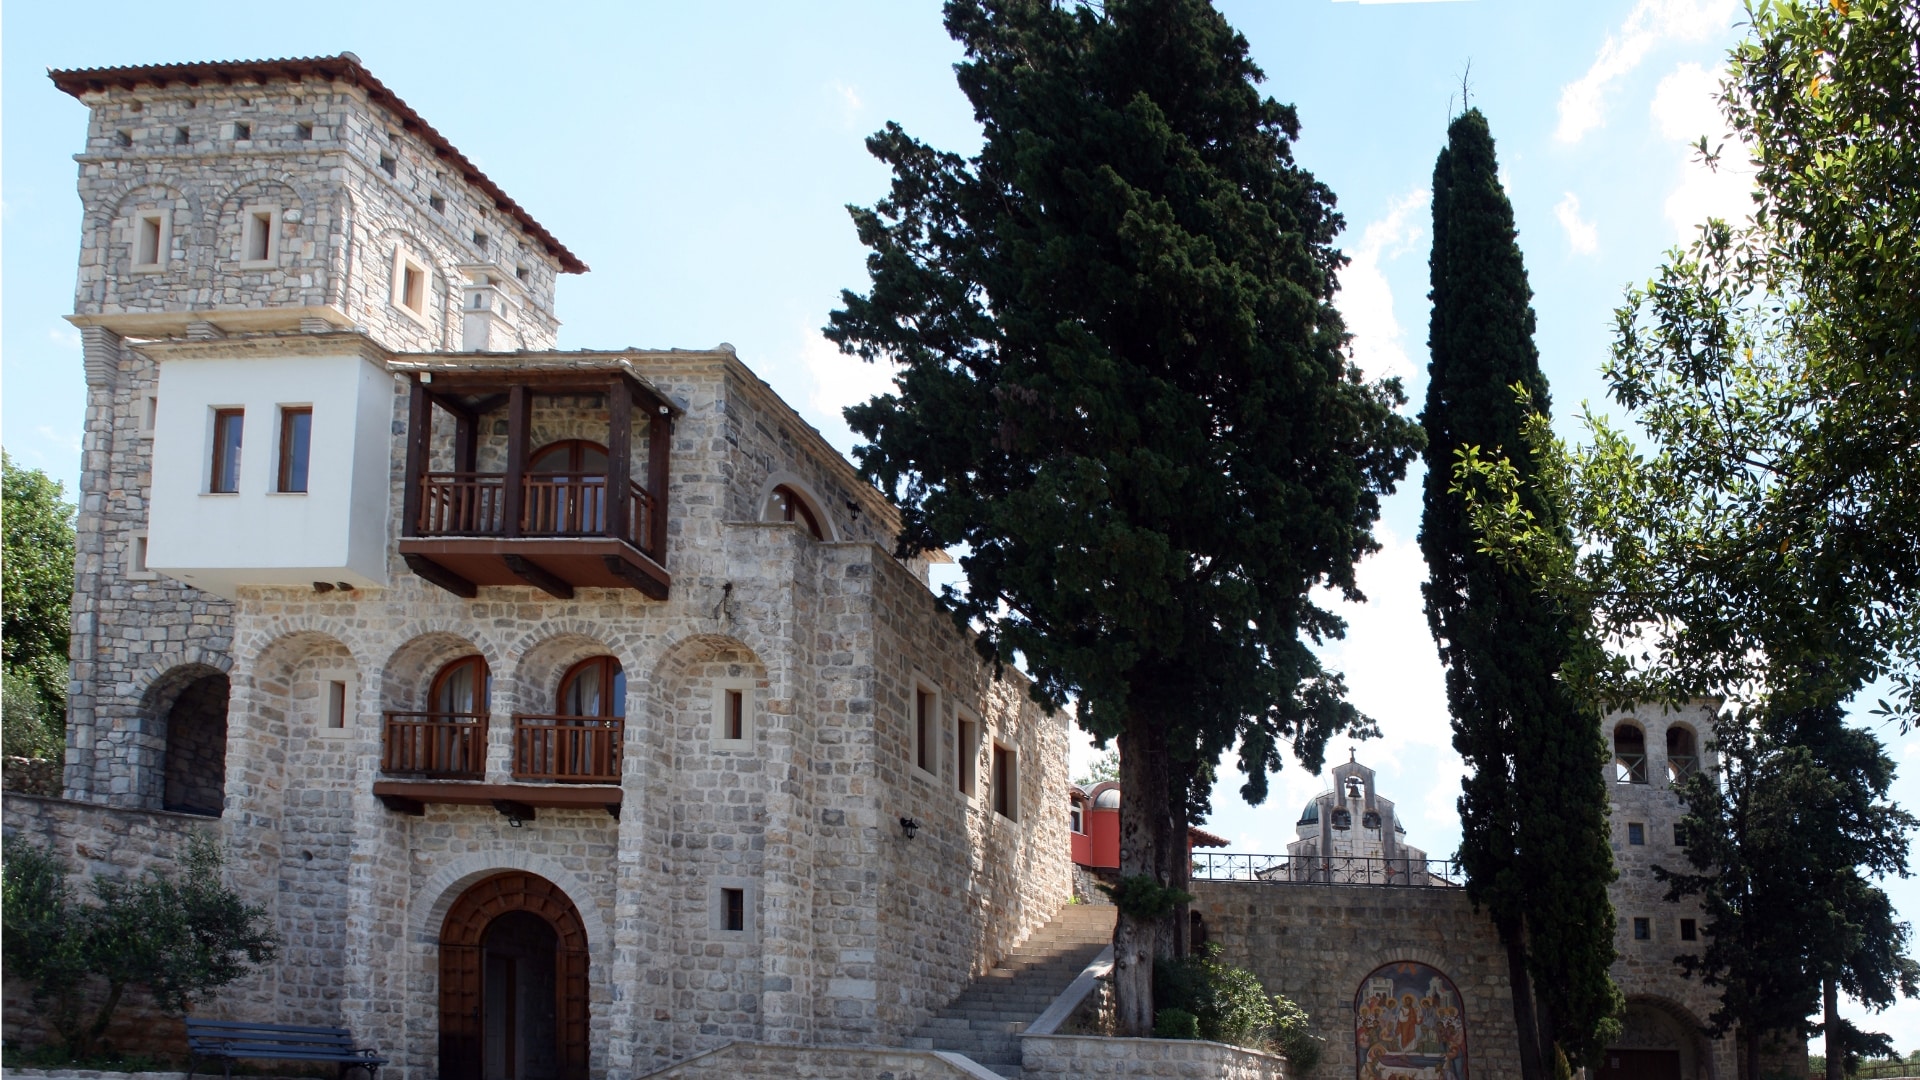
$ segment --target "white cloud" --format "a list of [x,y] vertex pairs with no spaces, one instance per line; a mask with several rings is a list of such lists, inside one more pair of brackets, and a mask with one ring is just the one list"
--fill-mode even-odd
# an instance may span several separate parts
[[834,80],[829,86],[837,100],[843,125],[850,127],[854,126],[859,122],[859,118],[864,109],[864,102],[855,88],[839,80]]
[[1575,254],[1585,255],[1595,253],[1598,245],[1597,228],[1593,223],[1582,218],[1579,199],[1573,192],[1566,192],[1563,198],[1555,207],[1556,216],[1566,234],[1570,247]]
[[[1660,81],[1649,108],[1659,132],[1677,146],[1679,179],[1664,203],[1664,213],[1681,243],[1691,241],[1709,216],[1737,223],[1750,218],[1755,171],[1745,144],[1730,134],[1716,98],[1721,76],[1694,63],[1682,63]],[[1722,147],[1717,168],[1711,168],[1699,160],[1694,144],[1704,135],[1710,148]]]
[[1367,225],[1357,248],[1349,253],[1351,262],[1340,272],[1340,290],[1335,301],[1353,338],[1352,348],[1355,361],[1369,378],[1410,377],[1416,372],[1402,344],[1403,331],[1395,315],[1392,290],[1382,266],[1417,246],[1426,234],[1419,214],[1428,204],[1428,193],[1422,188],[1392,201],[1386,216]]
[[1562,142],[1577,142],[1589,131],[1605,124],[1606,95],[1613,84],[1639,66],[1655,46],[1667,41],[1700,41],[1727,30],[1737,9],[1737,0],[1639,0],[1617,32],[1606,37],[1592,65],[1581,77],[1563,88],[1558,107],[1559,119],[1555,137]]
[[877,395],[896,391],[892,381],[896,366],[884,361],[870,363],[843,353],[811,326],[802,326],[800,330],[802,344],[800,350],[801,365],[811,384],[806,391],[804,412],[828,440],[844,453],[851,453],[854,437],[843,418],[841,410],[850,405],[861,403]]

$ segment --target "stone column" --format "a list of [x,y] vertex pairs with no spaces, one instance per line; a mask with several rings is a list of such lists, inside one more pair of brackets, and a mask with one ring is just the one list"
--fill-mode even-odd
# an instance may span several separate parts
[[[109,487],[114,431],[114,398],[117,388],[123,339],[104,327],[85,327],[81,330],[87,397],[76,532],[76,561],[70,613],[70,670],[64,786],[68,798],[105,802],[112,788],[109,777],[98,775],[102,765],[98,748],[97,708],[101,695],[97,683],[98,638],[107,551],[104,516]],[[126,794],[137,794],[128,776]]]

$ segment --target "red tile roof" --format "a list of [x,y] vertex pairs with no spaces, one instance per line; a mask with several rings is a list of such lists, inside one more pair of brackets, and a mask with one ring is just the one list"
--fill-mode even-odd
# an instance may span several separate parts
[[510,215],[560,263],[564,273],[584,273],[589,268],[494,183],[444,137],[362,65],[353,53],[342,53],[337,56],[200,62],[49,71],[49,77],[59,89],[78,98],[87,93],[117,88],[131,90],[143,84],[162,87],[176,83],[188,85],[254,83],[316,79],[345,82],[364,90],[371,99],[397,117],[404,129],[420,137],[474,187],[487,195],[499,210]]

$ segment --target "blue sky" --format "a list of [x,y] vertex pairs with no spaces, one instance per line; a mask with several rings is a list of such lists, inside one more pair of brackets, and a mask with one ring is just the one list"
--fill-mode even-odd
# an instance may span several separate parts
[[[71,156],[83,146],[85,110],[46,81],[45,68],[353,52],[595,270],[561,284],[562,347],[702,347],[725,341],[843,450],[853,442],[837,410],[885,385],[885,373],[838,354],[818,335],[842,288],[864,288],[863,256],[843,206],[874,201],[888,180],[861,140],[889,119],[940,148],[971,152],[979,136],[950,71],[960,52],[942,31],[937,2],[442,4],[353,3],[249,8],[175,0],[162,18],[152,4],[7,4],[0,28],[0,436],[17,461],[74,484],[84,401],[78,336],[60,317],[71,310],[80,211]],[[1246,35],[1274,98],[1298,105],[1303,129],[1296,157],[1336,192],[1348,225],[1340,244],[1351,257],[1340,300],[1367,371],[1404,377],[1415,412],[1424,392],[1428,181],[1469,62],[1471,101],[1489,115],[1535,293],[1540,348],[1563,432],[1584,399],[1604,407],[1597,370],[1608,349],[1612,309],[1705,214],[1741,212],[1745,178],[1688,165],[1687,142],[1719,129],[1710,94],[1743,15],[1733,0],[1371,2],[1367,0],[1221,0],[1222,11]],[[1440,670],[1419,609],[1418,475],[1388,501],[1379,532],[1385,549],[1360,569],[1369,604],[1345,607],[1351,633],[1326,651],[1386,736],[1358,747],[1420,846],[1439,856],[1456,847],[1459,761],[1450,748]],[[1299,808],[1323,783],[1294,767],[1275,778],[1267,806],[1242,806],[1224,780],[1211,826],[1246,851],[1283,851]],[[1906,1003],[1876,1021],[1905,1048],[1920,1047],[1920,1005]],[[1898,797],[1920,808],[1920,753],[1885,731],[1904,769]],[[1894,883],[1902,911],[1920,911],[1920,888]]]

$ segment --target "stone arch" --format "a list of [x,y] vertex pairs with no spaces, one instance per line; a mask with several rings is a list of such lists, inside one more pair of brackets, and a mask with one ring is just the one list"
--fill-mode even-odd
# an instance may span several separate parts
[[148,785],[148,798],[162,809],[217,817],[223,812],[231,684],[226,671],[201,661],[175,666],[154,679],[142,697],[142,711],[161,746],[157,774]]
[[1623,717],[1615,720],[1608,732],[1608,740],[1611,753],[1610,779],[1620,783],[1646,783],[1650,780],[1648,726],[1636,717]]
[[620,647],[601,636],[600,628],[583,621],[566,620],[550,623],[518,641],[507,652],[518,658],[511,676],[514,686],[516,711],[538,713],[552,713],[561,678],[569,668],[585,658],[608,654],[618,660],[628,677],[628,716],[633,717],[632,703],[638,689],[636,676],[642,670],[631,650]]
[[[1606,1047],[1608,1059],[1619,1058],[1621,1051],[1643,1055],[1671,1053],[1677,1055],[1681,1080],[1717,1080],[1711,1045],[1703,1033],[1703,1025],[1688,1007],[1675,1000],[1657,995],[1631,994],[1626,997],[1622,1033]],[[1630,1070],[1637,1064],[1629,1060],[1621,1064]],[[1639,1068],[1650,1064],[1642,1059]]]
[[763,482],[750,509],[755,520],[762,520],[765,506],[776,489],[784,487],[796,493],[809,505],[823,533],[821,539],[827,542],[833,542],[842,538],[842,532],[829,509],[830,504],[821,497],[813,485],[791,471],[776,471]]
[[417,943],[434,944],[453,905],[470,886],[488,877],[511,871],[520,871],[546,879],[574,900],[586,937],[588,950],[597,954],[611,944],[611,931],[603,910],[591,900],[594,895],[587,881],[550,856],[524,851],[473,852],[451,859],[434,871],[415,893],[415,902],[409,905],[409,937]]
[[213,254],[215,266],[229,266],[245,256],[239,251],[245,228],[242,212],[247,206],[272,205],[280,210],[281,261],[286,255],[285,237],[307,238],[310,234],[310,208],[315,201],[295,178],[284,174],[256,170],[240,179],[223,193],[219,201],[217,216],[204,224],[208,230],[205,240]]
[[1471,1060],[1469,1019],[1464,996],[1444,966],[1426,960],[1408,957],[1377,964],[1357,981],[1353,995],[1355,1063],[1358,1075],[1366,1076],[1369,1062],[1390,1062],[1453,1080],[1466,1080]]
[[380,705],[383,710],[403,711],[426,709],[428,690],[434,674],[448,662],[462,657],[478,655],[486,661],[488,669],[497,680],[500,674],[498,659],[482,644],[451,629],[420,630],[408,638],[390,654],[380,672]]
[[590,1008],[588,984],[589,942],[576,905],[562,888],[542,876],[515,870],[485,876],[466,887],[454,900],[443,919],[439,942],[440,1004],[440,1071],[443,1076],[478,1076],[483,1062],[483,940],[491,924],[504,916],[523,913],[542,919],[553,931],[558,1070],[563,1080],[584,1080],[588,1073]]
[[97,227],[108,231],[107,241],[110,262],[118,274],[132,264],[134,241],[131,214],[149,204],[156,211],[167,215],[168,238],[166,262],[172,263],[172,250],[176,248],[192,249],[196,234],[204,222],[199,201],[192,193],[160,180],[146,179],[122,185],[116,189],[111,203],[102,202],[104,212],[97,216]]
[[386,308],[396,288],[394,280],[397,251],[401,248],[430,270],[431,278],[428,282],[426,310],[431,333],[445,345],[460,318],[459,307],[463,280],[456,261],[445,253],[440,245],[400,224],[386,224],[373,230],[369,247],[374,266],[362,267],[363,280],[370,284],[378,282],[377,291],[370,290],[364,301],[377,309]]

